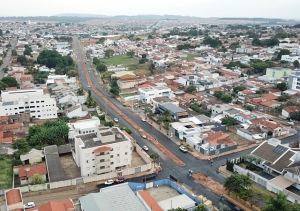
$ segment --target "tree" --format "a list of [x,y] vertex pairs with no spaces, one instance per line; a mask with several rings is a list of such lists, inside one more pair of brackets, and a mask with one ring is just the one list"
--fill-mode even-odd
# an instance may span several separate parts
[[193,211],[206,211],[206,208],[204,204],[199,204],[195,210]]
[[134,51],[129,51],[128,53],[127,51],[127,56],[128,56],[132,58],[134,55],[135,54]]
[[227,205],[220,202],[219,205],[219,211],[230,211],[231,210],[230,207],[227,206]]
[[17,87],[18,85],[18,83],[16,79],[12,77],[3,77],[1,81],[5,83],[8,87]]
[[111,93],[116,96],[118,95],[120,91],[118,87],[113,87],[109,90],[110,92]]
[[279,102],[283,102],[288,100],[290,97],[289,96],[284,94],[284,95],[279,96],[277,99]]
[[106,50],[105,51],[105,57],[108,58],[112,57],[114,53],[114,50],[110,49]]
[[7,90],[5,89],[9,86],[7,84],[2,81],[0,81],[0,92],[3,90]]
[[288,90],[286,89],[288,88],[286,83],[282,82],[283,83],[278,83],[276,87],[282,91]]
[[2,37],[3,36],[3,32],[1,28],[0,30],[0,36]]
[[[77,89],[77,93],[75,93],[79,96],[85,95],[84,94],[84,92],[82,88],[78,88],[80,89]],[[90,91],[90,90],[89,89],[89,91]]]
[[260,46],[261,45],[261,41],[257,38],[256,38],[252,40],[252,45],[255,46]]
[[100,44],[104,43],[105,39],[106,38],[102,37],[96,42],[96,44]]
[[3,63],[3,60],[0,60],[0,67]]
[[277,59],[280,60],[281,60],[281,56],[284,55],[289,55],[290,53],[291,52],[287,49],[281,49],[279,53],[277,55]]
[[197,91],[196,86],[190,85],[192,86],[188,86],[186,90],[187,93],[193,93]]
[[160,156],[156,153],[153,154],[152,155],[151,153],[150,158],[152,158],[155,163],[158,159],[159,157]]
[[17,57],[17,62],[21,63],[21,65],[26,65],[27,61],[26,57],[23,55],[21,55]]
[[290,119],[300,121],[300,111],[296,111],[294,112],[290,115]]
[[291,205],[287,202],[287,195],[283,194],[282,192],[278,192],[277,194],[276,192],[276,197],[270,196],[262,210],[263,211],[290,211],[291,209],[290,210]]
[[300,64],[298,60],[296,60],[293,62],[294,68],[298,68],[299,70]]
[[31,51],[29,49],[25,49],[23,53],[24,57],[26,55],[31,56]]
[[43,177],[39,174],[34,174],[31,178],[31,183],[32,185],[43,184],[44,182],[44,181]]
[[213,95],[215,97],[219,99],[221,99],[221,97],[222,97],[224,93],[221,91],[215,91]]
[[238,93],[239,91],[243,91],[247,89],[245,86],[236,86],[238,87],[234,87],[233,90],[235,93]]
[[204,38],[203,43],[203,44],[208,45],[210,45],[210,47],[215,48],[216,48],[222,45],[222,43],[218,38],[214,39],[210,37],[208,37],[208,36]]
[[43,50],[39,55],[37,59],[37,61],[38,63],[46,66],[49,68],[55,68],[59,67],[63,69],[67,67],[74,67],[75,65],[75,63],[71,56],[67,55],[68,56],[63,56],[60,54],[55,50]]
[[222,101],[223,99],[223,101],[228,103],[232,101],[232,97],[230,95],[226,94],[222,96],[221,99]]
[[236,119],[232,117],[229,116],[227,117],[222,120],[222,124],[228,126],[232,126],[236,124]]
[[12,56],[17,56],[17,53],[15,49],[13,49],[12,52]]
[[226,178],[224,185],[225,189],[229,191],[230,192],[228,193],[233,192],[241,196],[244,192],[246,190],[252,185],[252,181],[248,176],[244,175],[236,174],[234,174],[229,177]]
[[149,36],[148,34],[148,39],[154,39],[154,36],[150,34]]
[[149,64],[148,68],[152,75],[154,72],[155,66],[152,62],[151,64]]
[[142,59],[146,59],[147,54],[146,56],[146,54],[142,54]]
[[24,154],[28,153],[31,149],[30,145],[29,144],[25,138],[20,138],[22,139],[19,139],[13,144],[13,148],[16,149],[18,149],[18,151],[20,154]]
[[147,59],[142,58],[140,59],[139,60],[139,64],[143,64],[146,63]]
[[108,71],[107,70],[107,66],[106,65],[102,63],[98,63],[96,67],[97,71],[102,72]]

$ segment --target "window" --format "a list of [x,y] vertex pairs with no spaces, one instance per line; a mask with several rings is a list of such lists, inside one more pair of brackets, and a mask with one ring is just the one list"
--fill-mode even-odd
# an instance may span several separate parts
[[95,159],[92,159],[93,162]]
[[28,109],[29,107],[30,106],[26,106],[25,109]]
[[106,160],[104,159],[100,159],[100,162],[104,162]]
[[117,154],[117,157],[119,157],[119,154]]
[[100,169],[105,169],[105,166],[100,166]]
[[41,103],[44,103],[44,100],[42,100]]
[[36,103],[39,103],[39,101],[36,101]]
[[127,158],[123,160],[125,161],[123,162],[128,162],[128,158]]
[[87,163],[90,161],[86,160],[86,164]]
[[100,155],[104,155],[104,152],[101,152]]
[[94,165],[93,167],[95,167]]
[[110,158],[113,158],[113,155],[111,155]]
[[109,163],[112,165],[115,163],[113,162]]
[[125,156],[126,155],[129,153],[125,152]]
[[17,108],[14,108],[14,110],[17,110]]
[[28,102],[25,102],[25,104],[28,104]]
[[24,107],[19,107],[19,109],[24,109]]
[[32,103],[34,103],[34,101],[29,102]]
[[30,106],[30,108],[35,108],[35,106]]

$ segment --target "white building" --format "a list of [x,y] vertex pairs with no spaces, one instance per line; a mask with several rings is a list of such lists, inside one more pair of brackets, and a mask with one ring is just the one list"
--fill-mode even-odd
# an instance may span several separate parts
[[300,62],[300,55],[282,55],[281,57],[281,61],[282,60],[290,62],[293,62],[297,60]]
[[84,134],[75,136],[75,150],[71,152],[73,153],[73,157],[77,165],[81,170],[81,176],[86,176],[97,175],[109,172],[116,171],[121,173],[122,167],[127,166],[131,164],[132,144],[131,140],[118,128],[100,127],[93,133]]
[[57,118],[57,112],[58,108],[56,106],[56,102],[55,98],[51,98],[49,94],[44,94],[43,89],[39,88],[34,89],[16,90],[3,90],[1,94],[0,111],[0,116],[5,116],[14,115],[22,113],[28,112],[32,118],[43,119],[48,119]]
[[147,103],[150,103],[151,101],[151,99],[158,97],[172,97],[172,92],[170,88],[163,86],[154,86],[156,87],[140,88],[138,89],[139,97],[140,97],[140,101]]
[[46,85],[51,84],[57,83],[59,81],[63,83],[76,84],[76,77],[72,77],[70,78],[66,75],[49,75],[47,81],[46,80]]
[[295,90],[300,91],[300,71],[293,71],[289,76],[288,83],[288,87],[291,89]]
[[99,127],[100,125],[100,121],[98,117],[93,116],[89,119],[77,120],[76,122],[72,122],[68,123],[69,131],[68,136],[69,140],[73,140],[74,139],[76,135],[84,134],[95,133]]

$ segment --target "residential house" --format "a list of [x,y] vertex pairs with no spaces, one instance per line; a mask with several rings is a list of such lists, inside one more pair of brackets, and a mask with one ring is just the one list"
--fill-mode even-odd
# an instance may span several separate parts
[[42,177],[44,182],[46,181],[47,169],[47,167],[45,163],[41,163],[37,164],[21,166],[14,166],[13,168],[15,176],[16,175],[18,175],[21,183],[21,185],[27,184],[31,184],[33,175],[38,174]]
[[80,167],[81,172],[81,176],[85,177],[88,176],[97,175],[118,170],[120,174],[124,166],[128,166],[131,164],[132,143],[129,137],[126,136],[119,128],[99,127],[96,132],[92,133],[86,134],[75,135],[75,146],[73,152],[72,150],[73,157],[78,167]]
[[138,76],[124,75],[126,76],[121,76],[119,80],[117,80],[118,85],[121,90],[124,89],[128,89],[136,87],[140,84],[141,84],[147,81],[145,76]]
[[271,93],[267,93],[269,94],[262,94],[261,97],[254,98],[248,99],[246,101],[247,105],[249,105],[255,108],[256,109],[263,111],[270,111],[270,109],[272,109],[281,105],[281,103],[277,101],[278,97],[278,96]]
[[166,111],[171,114],[172,118],[176,121],[180,120],[179,119],[188,117],[188,114],[185,109],[184,109],[173,104],[173,103],[168,102],[166,103],[162,103],[158,104],[157,110],[161,112],[162,113]]
[[237,100],[243,103],[245,103],[245,102],[247,99],[248,98],[251,96],[255,95],[255,92],[254,91],[246,90],[242,90],[244,91],[240,91],[238,92],[238,96]]
[[40,163],[43,161],[44,157],[44,155],[43,150],[41,150],[31,149],[27,154],[21,155],[20,154],[20,159],[24,165],[31,164],[31,165],[35,164]]
[[300,110],[299,106],[289,106],[282,109],[282,116],[286,118],[290,118],[290,115],[295,112],[298,111],[300,111]]
[[57,201],[50,201],[40,206],[37,206],[33,208],[27,209],[27,211],[75,211],[75,208],[72,200],[70,199],[63,199],[65,200]]
[[15,133],[20,131],[20,124],[18,123],[11,123],[11,121],[9,121],[9,117],[7,116],[2,116],[1,119],[2,120],[0,126],[0,143],[12,143],[15,137]]
[[13,189],[5,190],[5,194],[6,208],[7,211],[22,211],[24,210],[23,205],[23,200],[21,192],[19,188],[15,188]]
[[255,115],[254,115],[249,111],[243,111],[245,112],[241,112],[235,116],[235,119],[242,123],[245,123],[249,121],[250,120],[257,118]]
[[152,98],[159,97],[172,97],[172,92],[170,88],[169,87],[161,86],[151,86],[147,88],[138,88],[138,90],[140,101],[141,101],[145,103],[150,103]]
[[227,104],[216,104],[210,107],[207,108],[210,109],[212,113],[212,115],[216,115],[224,113],[222,112],[226,110],[227,110],[231,107]]
[[170,98],[166,97],[154,97],[156,98],[152,98],[150,102],[150,103],[153,107],[154,111],[157,107],[158,109],[158,105],[163,103],[167,103],[168,102],[174,104],[175,106],[179,106],[179,102],[175,100],[171,100]]

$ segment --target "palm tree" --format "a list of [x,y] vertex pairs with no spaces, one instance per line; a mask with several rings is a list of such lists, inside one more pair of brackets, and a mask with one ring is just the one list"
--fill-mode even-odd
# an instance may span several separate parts
[[289,211],[290,209],[290,205],[287,201],[287,195],[286,195],[281,192],[277,192],[279,193],[276,193],[276,198],[272,197],[272,196],[266,201],[266,205],[265,206],[262,210],[263,211]]

